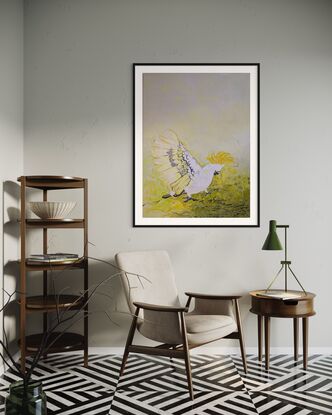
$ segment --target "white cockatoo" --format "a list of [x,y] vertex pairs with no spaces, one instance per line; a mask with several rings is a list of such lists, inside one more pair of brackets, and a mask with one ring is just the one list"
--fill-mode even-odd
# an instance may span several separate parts
[[228,163],[233,162],[233,157],[228,153],[219,153],[208,156],[209,164],[202,166],[199,163],[185,147],[174,131],[168,130],[165,134],[161,135],[153,141],[152,152],[155,165],[163,178],[167,183],[170,189],[169,194],[163,196],[164,198],[174,196],[179,196],[184,193],[187,195],[186,201],[192,199],[192,195],[202,192],[208,193],[208,188],[212,181],[214,175],[219,174],[224,167],[224,163]]

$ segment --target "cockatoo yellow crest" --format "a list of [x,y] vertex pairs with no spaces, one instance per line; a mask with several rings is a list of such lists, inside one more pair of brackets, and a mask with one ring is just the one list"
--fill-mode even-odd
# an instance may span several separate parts
[[228,164],[233,164],[234,162],[234,158],[230,153],[226,152],[220,152],[216,153],[211,153],[207,156],[207,160],[211,162],[213,164],[219,164],[223,165]]

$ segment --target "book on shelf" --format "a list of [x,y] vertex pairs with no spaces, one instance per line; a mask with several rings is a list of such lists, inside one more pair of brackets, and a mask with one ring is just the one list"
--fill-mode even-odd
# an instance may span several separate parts
[[257,296],[267,297],[284,300],[288,300],[297,299],[302,297],[302,294],[300,293],[290,291],[290,292],[273,290],[270,290],[266,291],[262,291],[257,293]]
[[80,259],[78,255],[77,254],[61,253],[56,253],[54,254],[33,254],[28,257],[27,260],[28,263],[62,263],[64,262],[69,263],[78,261]]
[[81,260],[80,258],[72,259],[71,258],[67,259],[63,259],[47,260],[41,260],[29,259],[29,258],[25,261],[29,264],[42,264],[40,263],[49,264],[54,264],[73,263],[77,262]]
[[78,254],[66,253],[56,253],[52,254],[51,253],[47,254],[32,254],[28,257],[31,258],[49,259],[60,258],[77,258],[79,257]]

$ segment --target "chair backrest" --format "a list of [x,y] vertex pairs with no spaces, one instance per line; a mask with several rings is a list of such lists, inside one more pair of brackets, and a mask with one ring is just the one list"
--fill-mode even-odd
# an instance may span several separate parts
[[180,306],[178,292],[175,284],[175,280],[169,256],[166,251],[136,251],[134,252],[122,252],[117,254],[115,258],[119,268],[124,271],[122,274],[122,281],[130,311],[134,312],[135,308],[132,303],[135,301],[161,305]]

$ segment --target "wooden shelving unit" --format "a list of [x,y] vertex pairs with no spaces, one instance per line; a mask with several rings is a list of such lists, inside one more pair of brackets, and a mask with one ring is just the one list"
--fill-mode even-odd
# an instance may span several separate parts
[[[20,279],[20,338],[19,342],[21,353],[21,368],[25,368],[26,356],[37,352],[43,333],[48,329],[48,314],[60,309],[69,308],[73,310],[83,306],[87,299],[88,279],[88,180],[84,178],[63,176],[22,176],[17,179],[21,185],[21,213],[20,222],[21,244]],[[48,229],[82,229],[84,233],[83,259],[73,263],[47,264],[28,264],[26,256],[26,235],[29,228],[40,228],[43,233],[43,254],[47,254],[48,240]],[[77,219],[55,219],[47,220],[26,218],[26,188],[34,188],[42,191],[43,201],[48,201],[48,191],[64,189],[82,189],[84,197],[84,211],[83,218]],[[81,299],[74,295],[61,295],[56,298],[48,293],[48,272],[69,269],[82,269],[84,274],[83,282],[85,298]],[[66,332],[56,341],[48,351],[48,354],[75,350],[83,350],[84,356],[84,366],[88,366],[88,306],[87,303],[84,307],[84,326],[82,335],[76,333]],[[43,294],[30,297],[26,296],[28,272],[43,271]],[[43,313],[43,332],[39,334],[26,335],[27,323],[27,316],[31,313]],[[59,333],[53,333],[54,339]]]

